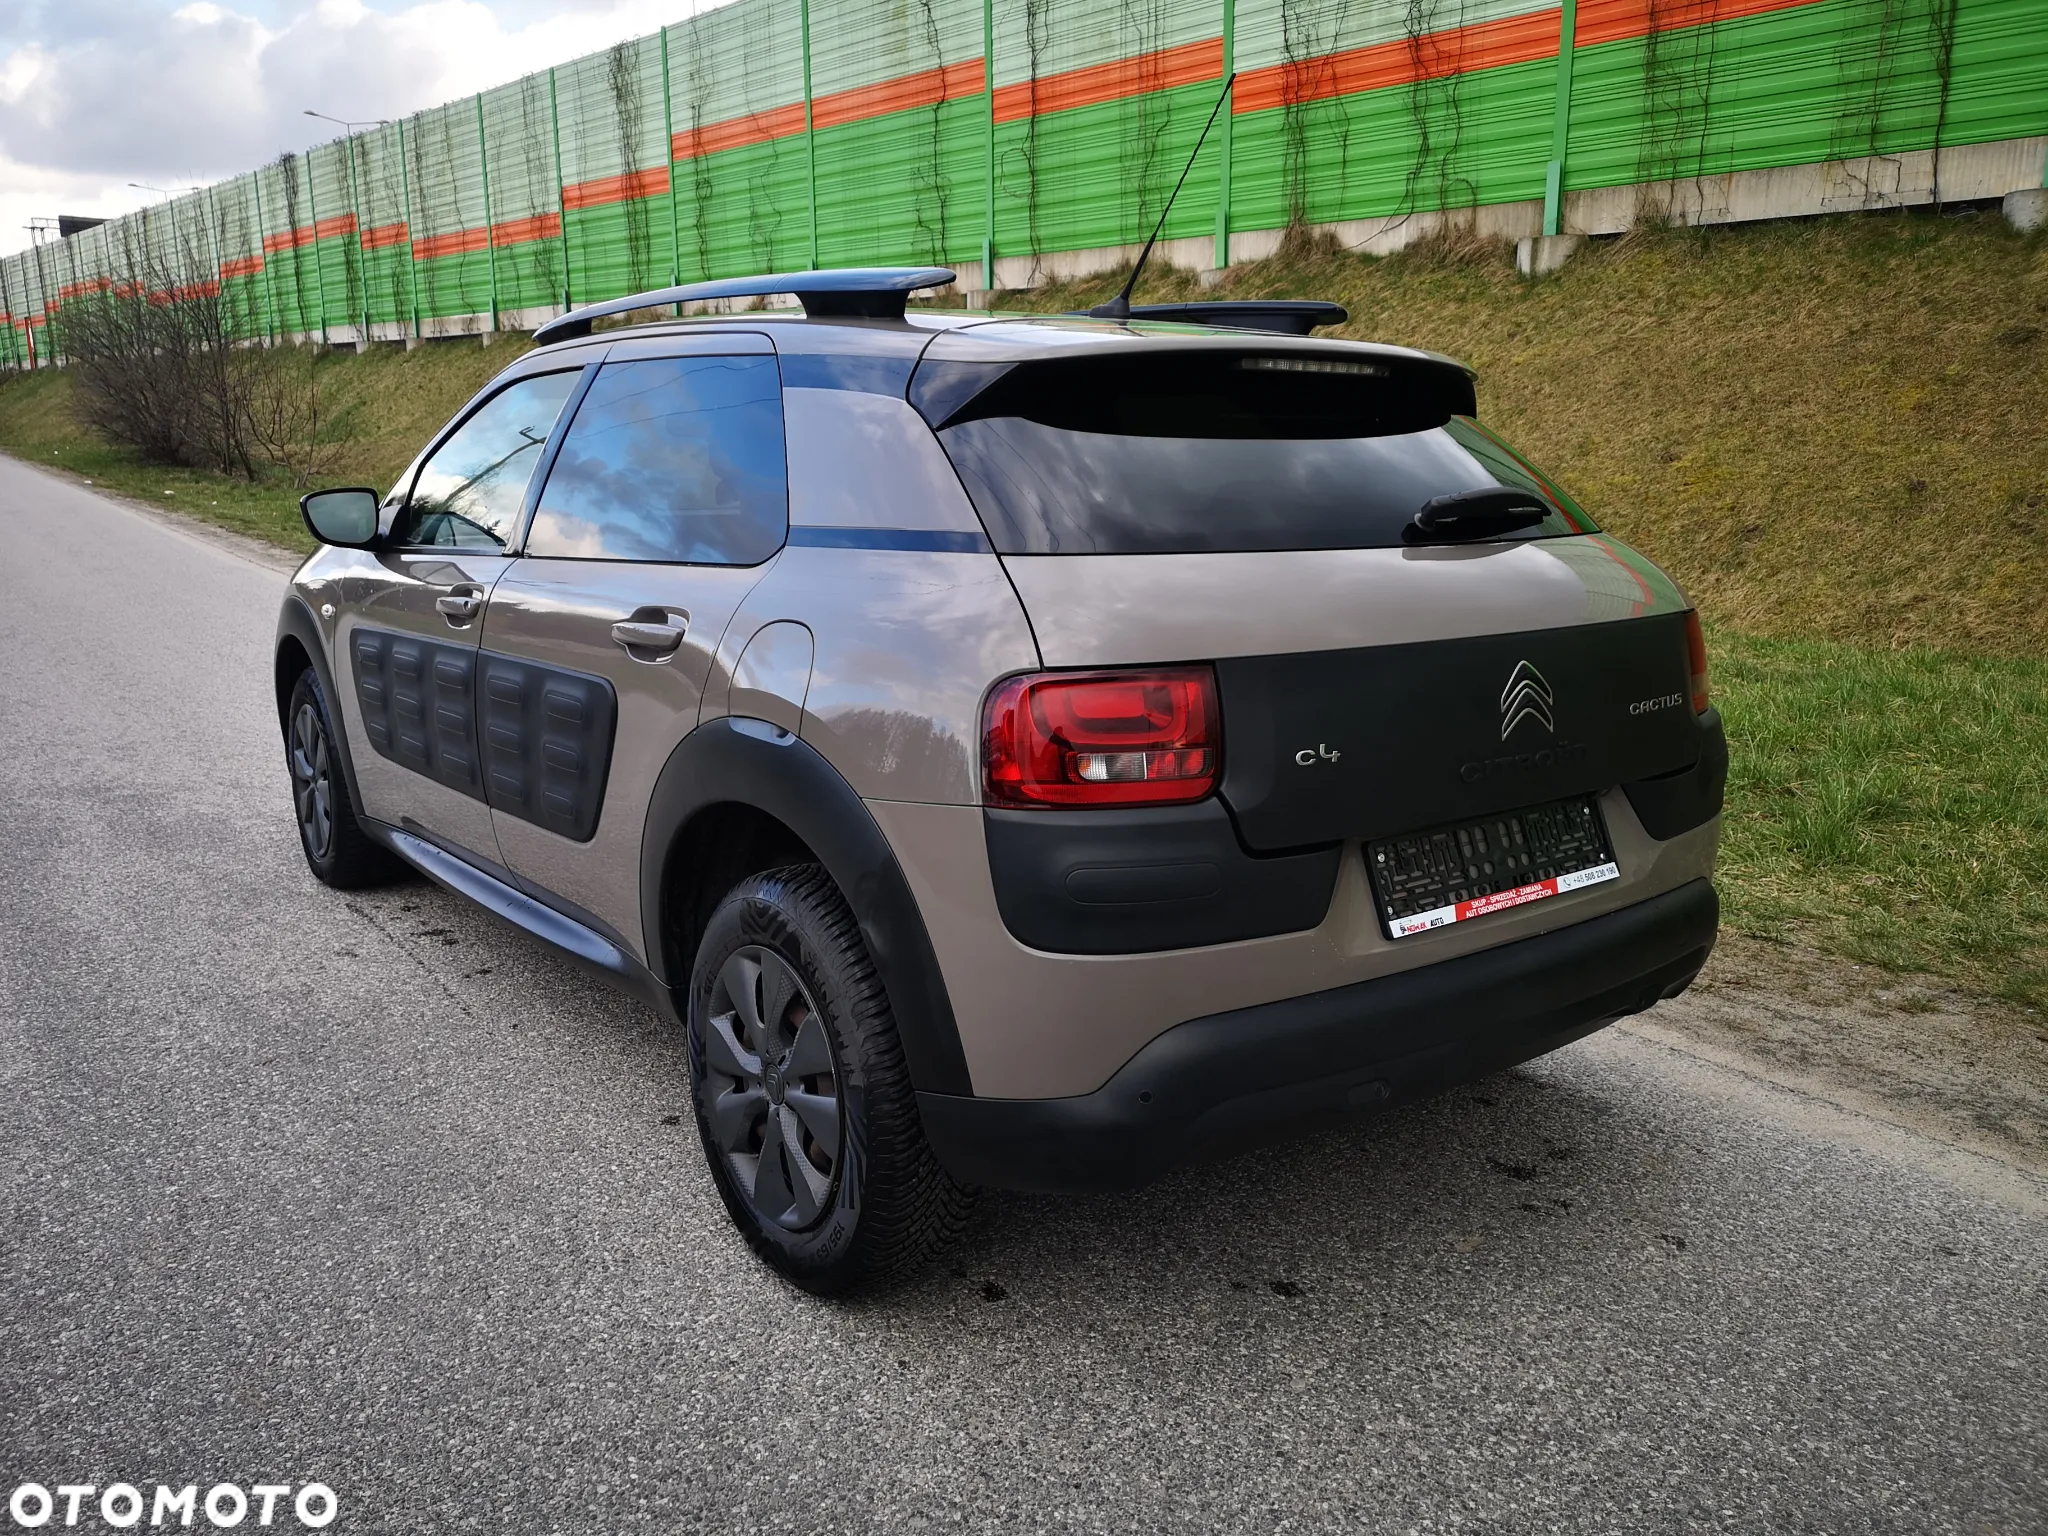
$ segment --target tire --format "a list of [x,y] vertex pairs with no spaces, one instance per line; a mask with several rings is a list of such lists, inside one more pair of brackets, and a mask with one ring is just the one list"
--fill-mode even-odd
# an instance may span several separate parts
[[693,1102],[707,1160],[727,1210],[754,1252],[796,1285],[817,1295],[835,1295],[911,1275],[957,1236],[969,1213],[972,1193],[948,1178],[923,1137],[915,1097],[887,998],[846,901],[823,868],[811,863],[750,876],[728,894],[713,913],[697,953],[689,993],[688,1042]]
[[335,742],[333,718],[316,672],[310,666],[301,672],[291,692],[284,720],[287,767],[292,779],[294,809],[302,850],[314,876],[332,888],[353,889],[393,883],[410,875],[406,865],[368,837],[357,821]]

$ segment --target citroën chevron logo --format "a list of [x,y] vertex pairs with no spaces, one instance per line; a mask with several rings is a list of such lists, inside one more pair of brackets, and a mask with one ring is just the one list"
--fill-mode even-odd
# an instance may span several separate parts
[[1546,679],[1532,664],[1523,659],[1515,667],[1501,696],[1500,707],[1502,719],[1501,738],[1504,742],[1514,730],[1526,721],[1532,721],[1554,735],[1553,693]]

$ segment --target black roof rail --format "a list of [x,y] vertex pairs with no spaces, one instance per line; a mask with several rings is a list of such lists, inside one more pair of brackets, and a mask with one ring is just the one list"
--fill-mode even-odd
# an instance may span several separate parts
[[1334,302],[1305,300],[1213,300],[1131,306],[1129,319],[1180,322],[1232,329],[1254,330],[1304,336],[1319,328],[1346,324],[1349,311]]
[[850,317],[902,319],[910,292],[954,283],[957,274],[943,268],[875,267],[770,274],[699,282],[631,295],[579,308],[544,324],[534,332],[535,345],[590,335],[596,320],[637,310],[699,300],[795,294],[809,317]]

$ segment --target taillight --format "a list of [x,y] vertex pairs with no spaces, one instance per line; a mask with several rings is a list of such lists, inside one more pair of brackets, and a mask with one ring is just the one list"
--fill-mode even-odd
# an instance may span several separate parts
[[1108,672],[1036,674],[1008,679],[990,694],[984,717],[984,784],[988,803],[1017,806],[1084,806],[1166,804],[1198,800],[1213,791],[1220,766],[1220,727],[1214,673],[1206,666]]
[[1689,663],[1691,702],[1696,713],[1705,713],[1709,703],[1708,658],[1701,625],[1697,610],[1687,610],[1685,618]]

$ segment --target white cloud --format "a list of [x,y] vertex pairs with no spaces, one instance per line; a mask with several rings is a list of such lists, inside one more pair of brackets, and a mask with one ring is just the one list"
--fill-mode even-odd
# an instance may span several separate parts
[[130,181],[173,186],[216,180],[333,136],[337,129],[303,115],[305,108],[362,121],[398,117],[654,31],[701,8],[692,0],[561,0],[531,20],[516,16],[521,0],[433,0],[379,11],[353,0],[279,6],[268,18],[210,0],[194,0],[168,12],[141,0],[103,0],[72,9],[59,36],[52,11],[37,16],[50,24],[0,56],[0,253],[24,247],[28,218],[66,213],[108,216],[141,205],[151,195],[126,187]]
[[18,102],[25,96],[47,66],[47,56],[42,49],[34,45],[27,45],[15,50],[0,62],[0,103],[11,104]]

